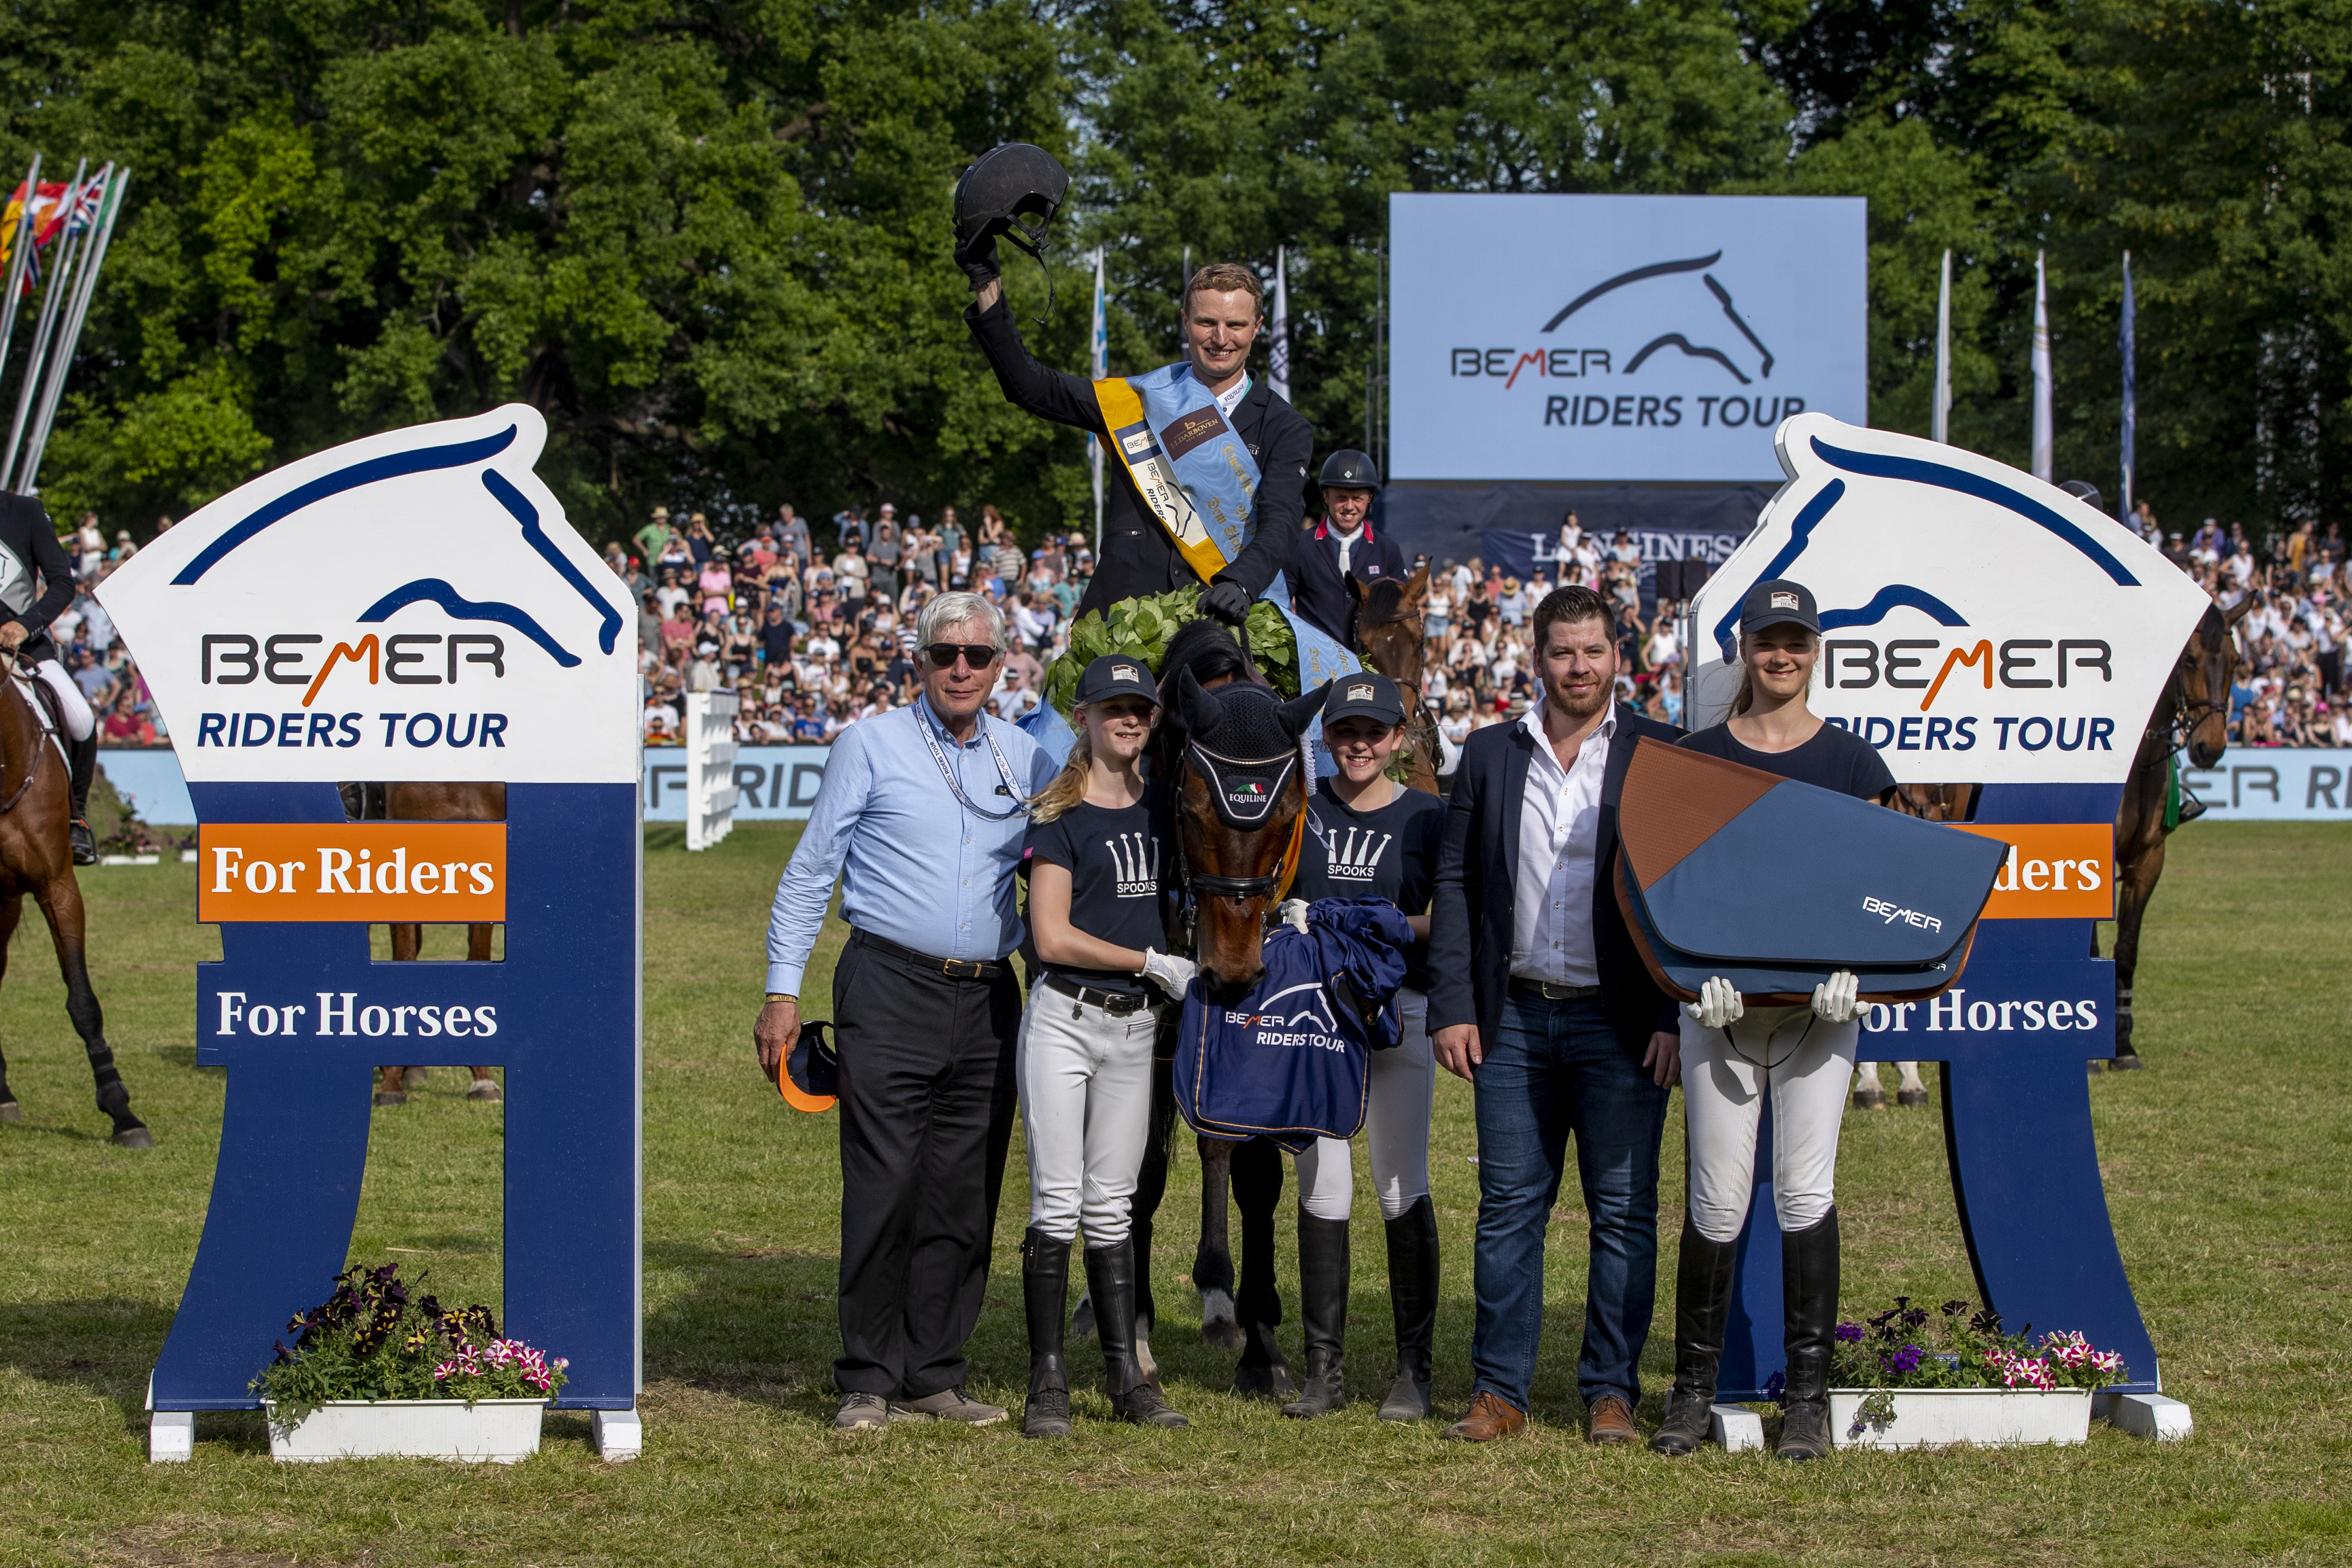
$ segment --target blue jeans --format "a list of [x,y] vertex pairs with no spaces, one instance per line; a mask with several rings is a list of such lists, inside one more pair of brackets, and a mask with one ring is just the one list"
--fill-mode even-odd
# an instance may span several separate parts
[[1475,1392],[1492,1392],[1526,1412],[1542,1326],[1544,1252],[1549,1215],[1559,1189],[1568,1135],[1574,1131],[1580,1176],[1591,1227],[1585,1333],[1577,1372],[1580,1393],[1588,1405],[1606,1394],[1639,1404],[1638,1365],[1654,1306],[1659,1155],[1669,1096],[1622,1046],[1599,998],[1556,1002],[1509,997],[1474,1080],[1481,1194],[1475,1260],[1476,1322],[1472,1351]]

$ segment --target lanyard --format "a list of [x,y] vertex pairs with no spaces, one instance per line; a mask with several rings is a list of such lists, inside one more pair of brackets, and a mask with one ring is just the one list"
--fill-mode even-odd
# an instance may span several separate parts
[[984,715],[976,717],[982,737],[986,740],[1007,794],[1013,795],[1015,805],[1002,812],[992,812],[978,805],[965,794],[936,735],[927,701],[917,701],[919,727],[943,777],[964,809],[985,821],[1001,822],[1027,812],[1028,803],[1014,787],[1012,773],[993,738],[986,730]]

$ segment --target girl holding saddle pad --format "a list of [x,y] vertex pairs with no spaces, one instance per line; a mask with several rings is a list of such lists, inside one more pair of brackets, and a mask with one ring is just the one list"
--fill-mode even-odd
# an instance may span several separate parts
[[1021,1250],[1032,1363],[1024,1433],[1033,1437],[1069,1436],[1071,1429],[1064,1348],[1069,1252],[1083,1226],[1084,1266],[1105,1355],[1106,1390],[1121,1419],[1160,1426],[1187,1426],[1138,1367],[1134,1342],[1136,1273],[1129,1213],[1149,1135],[1159,988],[1181,998],[1194,971],[1191,961],[1161,952],[1163,868],[1172,872],[1173,845],[1164,786],[1147,783],[1138,763],[1160,717],[1153,672],[1139,658],[1113,655],[1091,662],[1076,690],[1076,739],[1062,773],[1032,803],[1025,858],[1032,940],[1042,966],[1020,1025],[1015,1066],[1031,1175],[1031,1221]]
[[[1730,1306],[1737,1244],[1750,1206],[1759,1121],[1766,1086],[1774,1113],[1774,1199],[1783,1243],[1787,1397],[1778,1454],[1791,1460],[1824,1457],[1831,1447],[1827,1383],[1838,1299],[1839,1237],[1832,1183],[1846,1084],[1853,1077],[1860,1031],[1857,976],[1843,969],[1815,988],[1810,1005],[1747,1008],[1729,979],[1710,977],[1680,1021],[1680,1048],[1688,1134],[1688,1194],[1677,1277],[1676,1373],[1666,1417],[1650,1447],[1662,1454],[1687,1454],[1706,1438]],[[1743,603],[1740,631],[1741,684],[1727,722],[1685,738],[1684,747],[1853,797],[1887,801],[1895,781],[1873,746],[1810,712],[1807,698],[1820,647],[1820,624],[1812,594],[1791,581],[1769,580],[1757,584]],[[1795,900],[1786,915],[1801,921],[1805,908]]]
[[[1438,796],[1396,784],[1386,772],[1402,741],[1404,711],[1398,688],[1385,676],[1368,672],[1332,680],[1322,710],[1323,732],[1338,770],[1317,784],[1308,802],[1308,820],[1292,899],[1282,906],[1283,919],[1304,930],[1306,905],[1320,899],[1386,899],[1405,915],[1416,941],[1406,954],[1405,987],[1397,993],[1402,1043],[1370,1055],[1366,1127],[1373,1180],[1384,1221],[1397,1352],[1391,1389],[1378,1411],[1383,1420],[1420,1420],[1430,1413],[1432,1353],[1438,1285],[1438,1237],[1429,1188],[1428,1154],[1435,1068],[1426,1021],[1428,913],[1445,809]],[[1344,1402],[1342,1355],[1350,1268],[1349,1242],[1352,1192],[1351,1142],[1327,1136],[1297,1155],[1301,1289],[1307,1374],[1300,1397],[1281,1407],[1286,1415],[1311,1418],[1338,1410]]]

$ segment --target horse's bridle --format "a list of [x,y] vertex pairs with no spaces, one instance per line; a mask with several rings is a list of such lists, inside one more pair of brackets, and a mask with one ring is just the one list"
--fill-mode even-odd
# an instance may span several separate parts
[[[1232,877],[1193,870],[1184,846],[1184,833],[1181,821],[1174,836],[1179,885],[1182,898],[1181,923],[1189,943],[1192,931],[1194,911],[1201,896],[1242,900],[1259,897],[1276,904],[1288,893],[1300,862],[1307,809],[1304,801],[1294,820],[1288,843],[1274,872],[1250,877]],[[1263,759],[1233,759],[1207,750],[1196,742],[1187,742],[1179,768],[1192,768],[1192,753],[1197,750],[1202,756],[1237,767],[1264,768],[1286,763],[1304,765],[1297,752]],[[1205,784],[1216,788],[1213,772],[1204,767],[1197,770]],[[1291,776],[1286,766],[1277,788],[1287,789]]]
[[[38,700],[20,690],[16,692],[17,700],[32,707],[32,717],[38,737],[35,742],[34,759],[23,782],[0,803],[0,816],[6,816],[18,805],[38,777],[46,753],[49,749],[46,740],[47,729],[35,704]],[[12,650],[0,650],[0,684],[15,689],[20,684],[28,685],[33,678],[23,673],[21,661]],[[0,758],[0,768],[5,768],[5,758]]]

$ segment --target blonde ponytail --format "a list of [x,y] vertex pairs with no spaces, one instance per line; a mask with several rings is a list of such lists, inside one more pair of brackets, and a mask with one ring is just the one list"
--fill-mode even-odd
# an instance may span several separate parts
[[1082,710],[1073,714],[1075,736],[1073,746],[1059,774],[1030,803],[1030,821],[1037,826],[1051,823],[1085,799],[1092,763],[1090,736],[1083,721]]

